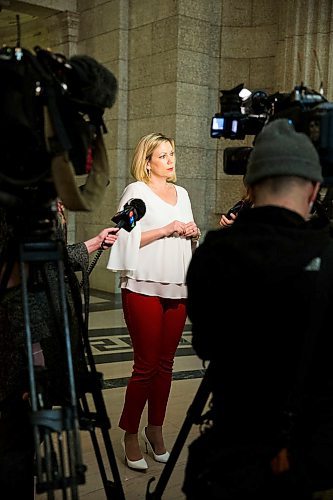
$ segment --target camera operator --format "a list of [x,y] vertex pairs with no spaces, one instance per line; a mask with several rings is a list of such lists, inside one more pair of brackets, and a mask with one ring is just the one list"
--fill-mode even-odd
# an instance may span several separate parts
[[[277,119],[266,125],[259,134],[248,162],[246,178],[254,204],[251,210],[241,211],[228,231],[210,231],[193,256],[187,273],[188,296],[188,314],[192,323],[193,347],[201,359],[210,361],[212,402],[211,409],[213,444],[217,457],[227,447],[238,450],[248,446],[255,450],[267,447],[277,448],[268,464],[264,484],[257,485],[253,498],[274,500],[322,498],[321,493],[333,487],[333,343],[331,310],[333,302],[333,251],[328,220],[322,217],[308,219],[322,181],[322,173],[318,153],[308,137],[302,133],[297,133],[287,119]],[[223,462],[208,463],[208,449],[203,449],[198,457],[189,455],[183,490],[189,500],[202,498],[223,500],[247,498],[248,490],[240,497],[226,490]],[[296,408],[294,426],[287,435],[291,443],[286,455],[279,454],[282,426],[280,417],[300,375],[302,365],[304,380],[292,401]],[[205,492],[201,492],[198,478],[207,468],[210,481]]]
[[[0,489],[2,498],[34,499],[34,457],[35,453],[30,416],[28,366],[25,331],[18,249],[8,246],[12,241],[19,246],[15,218],[9,209],[0,208],[0,365]],[[26,264],[28,279],[28,301],[34,365],[45,369],[47,386],[45,393],[45,407],[63,403],[67,393],[65,352],[58,285],[59,279],[56,263],[52,261],[44,264]],[[89,254],[104,245],[109,246],[116,242],[118,228],[105,228],[96,236],[84,242],[68,245],[65,253],[66,283],[66,295],[71,335],[73,362],[76,374],[80,373],[82,357],[80,333],[82,326],[82,317],[79,318],[81,302],[79,287],[74,271],[86,271],[89,264]],[[66,226],[63,207],[59,200],[56,221],[56,237],[66,242]],[[9,247],[17,253],[8,277],[3,281],[11,256],[7,253]]]

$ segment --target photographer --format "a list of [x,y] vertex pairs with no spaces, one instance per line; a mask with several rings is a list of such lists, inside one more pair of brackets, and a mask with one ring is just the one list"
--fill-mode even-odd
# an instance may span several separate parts
[[[0,346],[0,491],[4,498],[20,498],[25,500],[34,498],[34,457],[35,453],[30,416],[28,364],[19,262],[19,240],[16,235],[21,232],[21,224],[9,209],[0,208],[0,215]],[[46,374],[45,406],[64,403],[68,388],[62,321],[58,286],[59,278],[57,267],[54,261],[43,263],[34,263],[26,264],[28,279],[28,301],[34,365]],[[102,242],[110,247],[116,240],[118,228],[105,228],[96,236],[84,242],[68,245],[64,256],[66,273],[66,296],[71,335],[73,360],[76,376],[86,367],[82,358],[81,338],[82,320],[80,291],[74,271],[86,272],[89,262],[89,254],[101,247]],[[55,237],[66,242],[66,223],[62,204],[58,201],[57,208]],[[9,276],[5,279],[6,270],[12,257],[11,252],[16,252]]]
[[[203,498],[225,500],[253,497],[257,500],[302,500],[322,497],[320,492],[333,488],[333,345],[331,308],[333,301],[333,249],[328,221],[324,218],[308,218],[322,181],[321,165],[316,149],[305,134],[296,132],[287,119],[277,119],[265,126],[258,136],[247,166],[246,182],[255,206],[250,210],[241,211],[228,231],[211,231],[194,254],[188,270],[188,314],[192,324],[193,346],[200,359],[210,360],[210,381],[212,396],[210,419],[213,427],[191,444],[183,489],[188,500]],[[255,469],[258,452],[269,449],[270,453],[260,469]],[[243,465],[238,477],[239,465],[245,456],[245,450],[250,450],[251,460]],[[254,480],[248,472],[258,473]],[[281,415],[287,416],[285,424]]]

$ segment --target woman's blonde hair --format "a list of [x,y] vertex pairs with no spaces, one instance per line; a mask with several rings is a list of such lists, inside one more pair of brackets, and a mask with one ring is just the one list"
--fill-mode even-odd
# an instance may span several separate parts
[[[166,136],[160,133],[152,133],[141,137],[135,149],[132,161],[131,168],[131,175],[138,181],[142,181],[148,183],[150,179],[149,174],[147,167],[147,162],[151,157],[153,152],[161,143],[165,142],[169,142],[174,150],[175,148],[175,143],[173,139]],[[176,182],[176,175],[175,170],[173,176],[167,181],[172,182]]]

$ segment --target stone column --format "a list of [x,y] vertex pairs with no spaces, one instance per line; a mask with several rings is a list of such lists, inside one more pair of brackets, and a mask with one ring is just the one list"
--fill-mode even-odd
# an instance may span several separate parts
[[[100,3],[82,0],[79,2],[80,16],[80,36],[77,50],[79,54],[88,54],[110,70],[117,78],[119,87],[116,102],[112,109],[105,111],[104,118],[108,131],[104,137],[109,161],[110,175],[110,182],[100,206],[90,213],[77,213],[76,218],[77,222],[76,241],[82,241],[88,239],[97,234],[105,227],[114,226],[111,218],[117,210],[118,203],[123,189],[128,179],[128,68],[129,4],[128,0],[116,0]],[[90,276],[91,287],[113,292],[117,291],[118,279],[117,275],[106,269],[109,251],[105,251],[102,255]]]

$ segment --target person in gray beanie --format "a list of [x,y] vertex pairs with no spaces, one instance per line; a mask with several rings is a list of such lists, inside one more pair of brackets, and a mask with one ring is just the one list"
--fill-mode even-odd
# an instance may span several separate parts
[[[322,183],[323,179],[318,154],[313,144],[305,134],[296,132],[293,125],[286,119],[278,119],[265,126],[261,133],[257,137],[254,148],[250,156],[244,181],[246,188],[246,196],[233,207],[229,210],[228,214],[222,214],[220,222],[221,227],[230,227],[233,223],[239,211],[253,206],[252,196],[250,186],[268,177],[289,176],[295,176]],[[245,199],[246,204],[241,203]]]
[[286,119],[276,119],[265,126],[256,139],[255,146],[250,155],[245,178],[245,183],[250,186],[268,177],[287,176],[294,176],[304,178],[316,182],[323,182],[322,171],[317,151],[308,136],[303,133],[296,132],[293,125]]
[[333,251],[329,223],[326,219],[309,216],[322,181],[322,173],[317,151],[307,136],[297,132],[287,119],[276,119],[264,127],[258,136],[250,156],[245,182],[249,188],[254,205],[250,210],[241,211],[228,230],[210,230],[193,255],[187,274],[188,298],[188,315],[192,325],[192,345],[199,358],[209,362],[209,381],[212,395],[209,428],[190,444],[183,488],[187,500],[207,499],[236,500],[250,496],[259,500],[296,500],[324,499],[324,492],[333,488],[333,343],[331,310],[333,302]]

